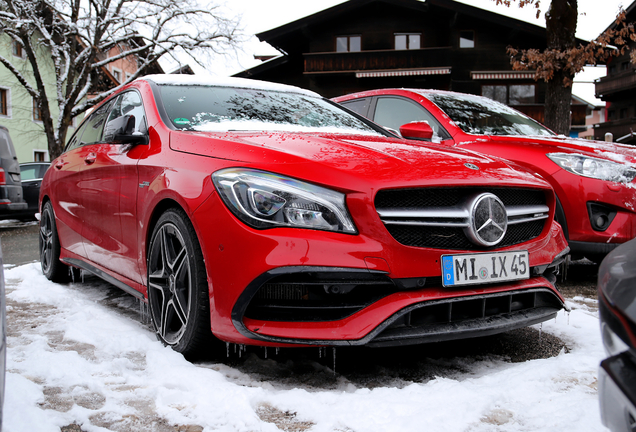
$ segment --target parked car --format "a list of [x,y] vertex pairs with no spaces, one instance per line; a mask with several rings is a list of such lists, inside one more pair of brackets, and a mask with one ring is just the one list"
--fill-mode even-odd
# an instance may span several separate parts
[[404,124],[415,121],[426,121],[432,129],[432,140],[440,145],[471,150],[507,159],[541,176],[551,184],[557,195],[556,219],[562,226],[574,258],[586,257],[599,263],[610,250],[636,236],[636,149],[631,146],[569,138],[557,135],[532,119],[509,107],[485,97],[437,90],[401,89],[387,89],[353,94],[334,98],[337,102],[383,126],[397,130]]
[[35,216],[39,209],[39,196],[41,183],[44,176],[50,165],[50,162],[31,162],[20,164],[21,180],[24,197],[28,207],[24,210],[15,214],[16,218],[24,220],[35,220]]
[[602,338],[608,357],[602,361],[599,370],[599,399],[603,424],[613,432],[633,432],[636,427],[636,240],[632,240],[615,249],[603,261],[599,270],[598,285],[599,307]]
[[0,125],[0,218],[5,219],[13,218],[15,214],[26,209],[27,205],[23,198],[19,165],[15,150],[7,128]]
[[68,278],[68,265],[100,276],[146,302],[159,340],[180,352],[191,355],[211,343],[211,333],[225,342],[266,346],[400,345],[484,335],[541,322],[554,316],[565,304],[555,285],[555,271],[569,251],[561,230],[553,220],[556,202],[548,183],[527,173],[515,171],[503,161],[473,153],[418,144],[394,137],[382,128],[307,90],[270,83],[238,79],[208,80],[200,77],[159,75],[137,79],[98,106],[80,126],[44,177],[41,196],[41,266],[47,278],[59,281]]

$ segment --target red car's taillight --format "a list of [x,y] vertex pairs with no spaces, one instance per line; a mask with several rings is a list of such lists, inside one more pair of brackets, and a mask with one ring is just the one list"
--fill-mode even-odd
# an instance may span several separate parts
[[0,168],[0,185],[6,185],[6,177],[4,169]]

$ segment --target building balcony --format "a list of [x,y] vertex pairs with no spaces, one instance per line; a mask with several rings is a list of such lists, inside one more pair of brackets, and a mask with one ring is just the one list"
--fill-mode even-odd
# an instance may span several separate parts
[[445,74],[450,73],[451,60],[451,47],[441,47],[437,48],[427,48],[415,50],[383,50],[352,52],[304,53],[304,74],[320,74],[347,73],[366,71],[381,71],[398,70],[415,72],[419,70],[426,74]]
[[601,99],[606,96],[618,92],[636,88],[636,70],[630,69],[627,71],[621,72],[613,75],[600,78],[595,84],[595,89],[596,97]]
[[636,140],[636,118],[627,118],[601,123],[594,126],[594,137],[598,140],[604,140],[605,135],[608,131],[613,134],[613,140],[618,142],[627,143],[634,143]]

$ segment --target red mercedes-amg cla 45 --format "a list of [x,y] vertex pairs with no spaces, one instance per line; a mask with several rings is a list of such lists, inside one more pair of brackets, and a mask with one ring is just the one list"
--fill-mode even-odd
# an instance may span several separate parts
[[378,126],[307,90],[256,81],[232,79],[214,80],[168,75],[143,77],[109,97],[86,118],[46,174],[41,187],[41,265],[46,277],[61,282],[78,269],[98,275],[146,302],[159,340],[185,355],[194,353],[212,343],[212,335],[226,342],[267,346],[315,346],[411,344],[491,334],[544,321],[565,306],[555,284],[555,273],[568,248],[559,225],[554,222],[555,196],[548,183],[527,173],[518,172],[499,159],[396,138]]

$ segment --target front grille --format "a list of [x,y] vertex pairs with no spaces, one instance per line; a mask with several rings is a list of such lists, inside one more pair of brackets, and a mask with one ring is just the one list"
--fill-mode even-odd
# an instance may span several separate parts
[[431,188],[421,189],[383,190],[376,195],[375,206],[377,211],[390,234],[401,244],[415,247],[456,250],[478,250],[487,248],[477,244],[466,234],[470,223],[470,202],[477,196],[484,193],[492,193],[500,199],[506,208],[508,216],[508,226],[505,236],[495,247],[510,246],[528,241],[539,236],[543,230],[549,214],[545,193],[537,190],[501,188]]

